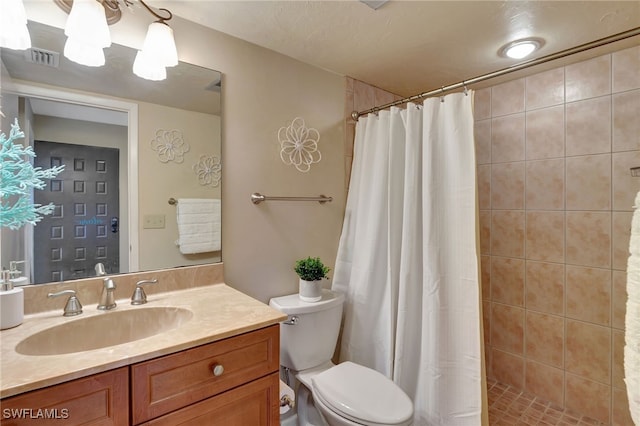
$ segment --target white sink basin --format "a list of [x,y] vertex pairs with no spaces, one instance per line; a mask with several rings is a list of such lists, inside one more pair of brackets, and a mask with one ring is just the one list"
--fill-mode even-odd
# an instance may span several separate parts
[[109,312],[102,312],[93,316],[73,320],[38,332],[22,340],[16,347],[17,352],[24,355],[33,355],[37,356],[66,354],[105,348],[146,338],[177,328],[192,318],[193,314],[189,309],[170,307],[149,307]]

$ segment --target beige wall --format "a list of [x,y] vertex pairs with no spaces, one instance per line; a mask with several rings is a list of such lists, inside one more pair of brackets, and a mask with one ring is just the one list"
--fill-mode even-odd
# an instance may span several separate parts
[[[176,206],[168,204],[169,198],[220,198],[221,188],[200,185],[192,166],[197,163],[202,155],[212,156],[220,154],[220,117],[208,114],[199,113],[140,102],[138,111],[139,117],[138,165],[139,193],[139,267],[141,271],[164,268],[168,265],[178,266],[220,262],[220,252],[213,252],[188,255],[181,254],[179,248],[175,243],[178,238]],[[177,130],[181,132],[183,141],[190,146],[181,164],[171,161],[163,163],[159,160],[158,153],[151,148],[151,142],[155,137],[158,130]],[[145,229],[143,225],[144,215],[165,215],[165,229]]]
[[483,303],[486,349],[490,377],[545,398],[556,404],[611,424],[630,425],[623,374],[624,320],[626,301],[626,267],[633,200],[640,187],[640,179],[631,177],[629,167],[640,165],[640,73],[640,46],[477,91],[475,105],[483,280]]
[[[318,256],[333,269],[342,222],[345,200],[344,175],[344,106],[345,78],[231,37],[191,24],[188,43],[178,43],[179,51],[187,55],[187,61],[220,70],[223,75],[223,183],[223,259],[225,266],[225,279],[228,284],[265,302],[271,297],[297,292],[298,280],[293,270],[295,260],[309,256]],[[281,161],[277,134],[280,127],[288,125],[297,116],[304,118],[307,126],[315,128],[320,132],[319,150],[322,154],[322,162],[313,165],[308,173],[302,173]],[[249,199],[252,192],[275,196],[316,196],[322,194],[333,197],[334,201],[323,205],[313,202],[267,202],[254,206]],[[177,35],[181,28],[174,28]]]

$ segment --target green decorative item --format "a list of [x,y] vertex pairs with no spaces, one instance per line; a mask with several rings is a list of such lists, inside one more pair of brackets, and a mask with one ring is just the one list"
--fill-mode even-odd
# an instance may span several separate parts
[[53,204],[44,205],[34,204],[32,200],[32,189],[44,189],[46,184],[43,179],[52,179],[64,170],[64,166],[59,166],[48,169],[43,169],[39,167],[34,167],[31,160],[36,156],[31,146],[24,146],[13,141],[24,138],[24,134],[20,129],[16,118],[7,140],[5,133],[0,133],[0,227],[7,227],[11,229],[18,229],[27,223],[35,225],[45,215],[51,214],[55,208]]
[[308,257],[297,261],[294,269],[300,278],[299,285],[299,296],[302,301],[309,302],[319,302],[322,298],[322,279],[328,278],[327,273],[331,270],[325,266],[319,258]]

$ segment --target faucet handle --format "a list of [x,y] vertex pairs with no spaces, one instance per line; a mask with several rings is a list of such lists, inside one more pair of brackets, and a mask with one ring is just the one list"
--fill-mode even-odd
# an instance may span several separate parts
[[76,295],[76,291],[68,289],[53,293],[48,293],[47,297],[52,298],[61,296],[66,295],[70,295],[65,305],[64,310],[63,316],[74,316],[78,315],[82,313],[82,306],[79,300]]
[[131,305],[139,305],[147,303],[146,293],[145,292],[141,285],[156,283],[159,281],[156,278],[151,280],[146,280],[138,281],[134,290],[133,294],[131,298]]

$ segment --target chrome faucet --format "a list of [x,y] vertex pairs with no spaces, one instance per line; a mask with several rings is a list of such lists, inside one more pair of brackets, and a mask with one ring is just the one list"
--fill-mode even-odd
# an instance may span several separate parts
[[131,298],[131,305],[139,305],[147,303],[147,298],[142,285],[156,283],[159,281],[156,279],[152,279],[150,280],[146,280],[138,281],[134,290],[134,292]]
[[63,316],[74,316],[78,315],[82,313],[82,306],[79,300],[76,295],[76,291],[72,290],[64,290],[54,293],[48,293],[47,297],[52,298],[61,296],[66,295],[70,295],[65,305],[64,310]]
[[116,288],[116,285],[111,278],[105,278],[102,292],[99,303],[96,309],[103,310],[110,310],[116,307],[114,292]]

